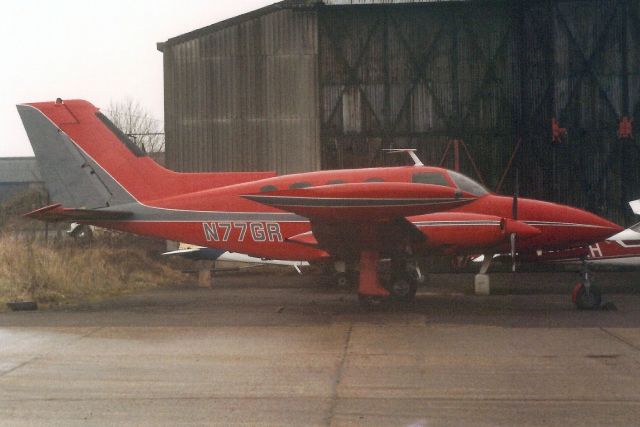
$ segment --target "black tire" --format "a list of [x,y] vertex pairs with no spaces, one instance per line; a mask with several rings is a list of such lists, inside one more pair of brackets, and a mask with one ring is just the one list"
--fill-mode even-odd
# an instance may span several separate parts
[[394,275],[387,287],[387,289],[390,293],[393,301],[406,304],[412,302],[415,298],[417,291],[418,283],[415,277],[411,274],[407,273],[402,275]]
[[595,310],[600,308],[602,300],[601,293],[598,287],[591,285],[589,292],[587,295],[586,287],[582,284],[578,284],[574,292],[575,297],[574,302],[578,310]]

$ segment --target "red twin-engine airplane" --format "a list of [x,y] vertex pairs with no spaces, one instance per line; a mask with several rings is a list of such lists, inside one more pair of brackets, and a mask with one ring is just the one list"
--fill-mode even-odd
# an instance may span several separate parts
[[[619,232],[621,227],[595,215],[575,208],[536,200],[511,198],[492,194],[471,179],[456,172],[436,167],[425,167],[411,151],[416,166],[324,171],[278,176],[273,173],[177,173],[164,169],[149,158],[91,104],[82,100],[58,101],[28,104],[17,106],[53,200],[60,203],[31,212],[28,217],[49,221],[71,221],[251,255],[256,257],[285,260],[340,260],[358,263],[359,271],[358,293],[364,305],[377,304],[390,298],[402,301],[413,300],[417,287],[415,277],[408,269],[415,257],[438,254],[516,253],[523,254],[587,246]],[[393,267],[391,280],[383,286],[378,269],[380,258],[390,258]]]

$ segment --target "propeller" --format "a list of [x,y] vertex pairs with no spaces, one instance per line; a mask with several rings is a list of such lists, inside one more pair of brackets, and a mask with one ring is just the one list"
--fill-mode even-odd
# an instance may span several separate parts
[[[519,172],[516,168],[515,178],[513,199],[512,208],[512,218],[515,222],[518,220],[518,207],[519,185]],[[512,260],[512,272],[516,272],[516,233],[512,232],[510,235],[511,256]]]

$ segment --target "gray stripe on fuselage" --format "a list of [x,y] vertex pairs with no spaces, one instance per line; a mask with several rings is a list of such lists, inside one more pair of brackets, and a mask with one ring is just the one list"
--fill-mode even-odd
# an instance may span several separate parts
[[244,195],[244,198],[261,203],[266,205],[277,206],[332,208],[349,207],[384,207],[407,206],[428,206],[468,201],[474,199],[444,198],[421,198],[417,199],[379,198],[328,198],[306,197],[270,196]]
[[111,210],[132,212],[133,216],[123,222],[200,222],[223,221],[262,221],[285,222],[310,222],[307,218],[291,213],[245,212],[203,211],[171,209],[148,206],[137,203],[133,203],[99,210],[107,212]]
[[528,225],[535,226],[543,226],[566,227],[577,227],[598,228],[610,228],[610,227],[598,225],[591,224],[571,223],[560,222],[542,221],[521,221]]
[[[471,226],[494,225],[500,225],[500,221],[495,221],[489,220],[483,221],[420,221],[412,223],[416,226],[423,227],[428,227],[449,226],[453,225],[460,226]],[[600,228],[606,228],[608,227],[589,224],[569,223],[545,221],[521,221],[527,225],[536,226],[563,227],[577,227]]]
[[501,221],[489,220],[484,221],[480,220],[481,221],[422,221],[414,222],[413,225],[420,227],[427,227],[450,226],[499,226]]

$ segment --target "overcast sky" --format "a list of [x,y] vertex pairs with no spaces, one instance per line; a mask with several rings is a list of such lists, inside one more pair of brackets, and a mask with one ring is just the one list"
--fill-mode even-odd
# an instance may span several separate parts
[[162,55],[156,48],[156,43],[272,3],[277,0],[113,0],[98,2],[82,0],[10,0],[3,3],[0,15],[0,38],[3,42],[2,57],[0,64],[0,157],[15,156],[29,156],[33,154],[15,107],[19,103],[53,100],[58,97],[65,99],[83,98],[106,110],[112,100],[117,102],[129,97],[137,101],[156,118],[163,120],[163,90]]

